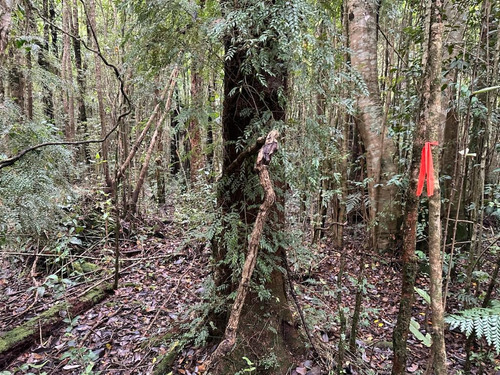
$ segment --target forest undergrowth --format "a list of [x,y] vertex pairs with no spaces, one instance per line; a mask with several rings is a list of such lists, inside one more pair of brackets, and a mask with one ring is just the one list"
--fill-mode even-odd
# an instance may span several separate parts
[[[122,222],[121,257],[121,276],[118,287],[101,302],[76,316],[71,316],[64,309],[58,312],[63,321],[47,334],[41,330],[5,368],[1,374],[151,374],[168,362],[166,369],[174,374],[200,374],[204,372],[204,361],[214,348],[200,322],[200,304],[206,294],[206,281],[211,272],[209,244],[193,241],[186,226],[170,217],[152,218],[131,224]],[[340,336],[337,285],[341,256],[346,258],[342,295],[342,303],[345,315],[351,317],[355,304],[357,287],[362,290],[362,307],[355,353],[349,353],[344,367],[353,374],[390,374],[392,355],[392,334],[398,311],[400,288],[400,267],[396,258],[382,256],[363,246],[361,229],[354,226],[346,230],[343,250],[336,249],[332,238],[325,237],[315,246],[306,237],[304,245],[314,256],[307,266],[292,263],[290,278],[313,339],[335,355]],[[73,240],[70,253],[65,259],[65,267],[80,270],[75,278],[60,272],[50,273],[52,257],[16,255],[3,255],[0,273],[0,302],[3,307],[0,311],[0,332],[5,333],[54,306],[56,302],[74,299],[91,288],[112,280],[112,239],[101,241],[94,240],[94,244],[82,252],[82,242]],[[408,343],[409,350],[408,373],[424,374],[427,367],[428,349],[423,335],[419,339],[411,334]],[[447,331],[447,348],[451,374],[459,374],[464,362],[464,335],[457,331]],[[291,374],[325,374],[311,352],[289,368]],[[429,307],[423,293],[417,299],[412,312],[422,332],[429,332]],[[479,359],[483,373],[495,374],[498,359],[491,355]],[[421,290],[428,290],[428,277],[423,266],[416,283]],[[248,353],[241,361],[248,361],[249,369],[259,360]],[[450,301],[449,310],[460,309],[456,302]],[[295,259],[294,249],[288,249],[288,259]],[[360,285],[358,278],[362,267],[365,278]],[[298,312],[294,305],[295,320],[300,324]]]

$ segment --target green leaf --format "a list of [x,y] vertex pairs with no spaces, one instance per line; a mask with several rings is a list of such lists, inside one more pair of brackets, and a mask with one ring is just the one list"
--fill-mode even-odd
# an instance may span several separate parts
[[497,301],[492,301],[492,306],[487,308],[474,308],[462,311],[457,314],[453,314],[446,317],[444,321],[450,325],[450,329],[460,328],[458,329],[467,336],[470,336],[474,331],[478,338],[484,337],[489,345],[493,346],[496,352],[500,354],[500,303]]
[[417,287],[414,287],[415,291],[430,305],[431,302],[429,294],[424,290]]
[[426,333],[425,337],[419,330],[420,328],[420,324],[413,318],[411,318],[410,325],[410,330],[415,337],[420,341],[427,347],[431,347],[432,343],[432,339],[430,333]]
[[496,85],[498,86],[493,86],[485,88],[472,92],[471,96],[472,95],[475,95],[480,94],[494,90],[499,89],[500,89],[500,85]]

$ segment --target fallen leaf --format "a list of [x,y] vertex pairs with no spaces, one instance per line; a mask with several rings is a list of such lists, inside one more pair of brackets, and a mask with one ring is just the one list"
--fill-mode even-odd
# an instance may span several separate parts
[[414,364],[408,367],[407,370],[407,371],[412,373],[416,371],[418,368],[419,367],[417,363],[414,363]]
[[81,367],[81,365],[67,365],[62,368],[65,370],[70,370],[75,369]]

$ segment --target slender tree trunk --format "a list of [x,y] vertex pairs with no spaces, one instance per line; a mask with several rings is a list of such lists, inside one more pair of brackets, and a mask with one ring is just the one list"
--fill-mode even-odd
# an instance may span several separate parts
[[358,97],[359,116],[358,123],[359,129],[366,151],[367,176],[369,180],[368,187],[370,202],[371,238],[373,247],[380,250],[394,250],[395,241],[399,230],[398,223],[401,216],[398,190],[395,184],[388,185],[388,181],[398,173],[397,164],[393,158],[396,150],[393,140],[387,134],[387,128],[383,118],[383,110],[378,83],[377,48],[377,32],[379,1],[375,0],[364,1],[348,0],[347,5],[349,44],[353,52],[351,58],[352,66],[360,73],[366,85],[368,91],[367,95]]
[[[150,161],[158,139],[163,122],[164,123],[165,119],[169,113],[172,99],[173,87],[170,86],[170,88],[168,91],[168,95],[163,113],[157,121],[155,129],[144,159],[143,165],[142,165],[137,183],[132,195],[131,201],[129,205],[131,214],[135,214],[137,209],[137,204],[140,192],[144,184],[148,169]],[[169,82],[170,85],[174,85],[176,83]]]
[[[43,0],[42,13],[44,19],[43,28],[43,35],[44,39],[41,51],[39,53],[38,63],[46,72],[50,74],[52,70],[48,61],[49,50],[50,42],[50,26],[48,21],[49,17],[49,5],[48,0]],[[42,82],[42,100],[44,108],[44,113],[46,118],[50,123],[54,123],[54,114],[52,92],[45,79]]]
[[[100,57],[95,54],[95,74],[96,90],[98,106],[99,117],[101,125],[101,137],[104,137],[108,131],[106,111],[105,110],[103,81],[104,77],[102,73],[102,63]],[[97,46],[98,42],[96,39],[97,34],[95,0],[88,0],[88,12],[87,16],[88,24],[89,36],[93,46]],[[103,161],[103,172],[106,186],[112,187],[113,181],[109,169],[109,139],[101,143],[101,158]]]
[[59,53],[58,44],[58,30],[55,22],[55,18],[57,14],[56,5],[54,0],[48,0],[49,23],[51,35],[52,50],[54,54],[54,56],[58,57]]
[[[124,162],[120,165],[118,170],[114,181],[112,181],[113,188],[120,180],[124,175],[134,157],[147,134],[157,115],[161,107],[160,102],[154,107],[153,111],[144,128],[135,141],[130,152],[126,153],[126,157]],[[176,81],[179,70],[176,66],[171,73],[170,79],[163,92],[160,101],[165,100],[165,97],[170,98],[172,97],[175,86]]]
[[63,0],[62,4],[63,8],[63,48],[61,70],[61,74],[62,78],[65,83],[65,89],[63,93],[63,103],[64,111],[66,114],[64,131],[66,140],[72,141],[75,136],[75,127],[74,96],[72,86],[73,80],[71,56],[71,37],[68,35],[71,31],[71,5],[68,0]]
[[0,60],[5,52],[8,43],[10,30],[11,29],[12,19],[11,14],[15,4],[15,0],[0,0]]
[[[188,132],[190,144],[190,179],[192,184],[196,183],[204,166],[204,157],[202,148],[202,144],[200,122],[196,116],[193,116],[189,122]],[[197,64],[193,63],[191,67],[191,90],[192,106],[198,113],[203,105],[202,100],[202,85],[203,83],[201,75],[198,70]]]
[[418,178],[420,166],[420,159],[421,151],[424,145],[426,125],[427,127],[425,112],[428,106],[426,99],[429,94],[423,93],[420,111],[421,115],[414,133],[412,158],[410,170],[409,187],[407,191],[405,211],[403,225],[402,248],[402,281],[401,296],[396,325],[393,332],[393,344],[394,352],[392,372],[393,375],[402,375],[406,374],[407,355],[407,340],[409,332],[409,328],[414,300],[414,291],[415,281],[418,269],[418,260],[415,253],[416,245],[419,199],[416,195]]
[[[77,100],[78,104],[78,116],[77,131],[82,134],[81,138],[86,138],[88,134],[87,115],[85,101],[86,85],[82,60],[81,45],[79,34],[78,0],[73,0],[72,35],[76,37],[72,39],[75,58],[76,72],[77,76],[78,92]],[[85,160],[86,164],[90,164],[91,158],[89,147],[86,144],[81,147],[82,151],[81,159]]]
[[[432,154],[434,162],[434,193],[429,199],[429,239],[428,237],[430,272],[430,291],[432,315],[432,335],[433,341],[432,350],[434,357],[433,366],[436,375],[443,375],[447,373],[445,344],[444,337],[444,304],[442,292],[443,285],[442,280],[441,223],[441,195],[439,181],[440,151],[438,147],[433,147]],[[441,78],[442,56],[442,36],[443,32],[442,13],[442,0],[431,0],[431,19],[428,50],[428,61],[424,72],[426,82],[424,88],[429,87],[429,94],[427,114],[427,133],[429,141],[435,141],[439,139],[439,131],[441,124]]]

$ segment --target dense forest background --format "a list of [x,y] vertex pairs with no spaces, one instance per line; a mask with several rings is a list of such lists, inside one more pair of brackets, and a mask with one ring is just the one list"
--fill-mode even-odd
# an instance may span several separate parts
[[0,0],[0,356],[0,374],[365,374],[500,374],[499,232],[500,208],[499,110],[500,4],[497,0],[323,1],[299,0]]

